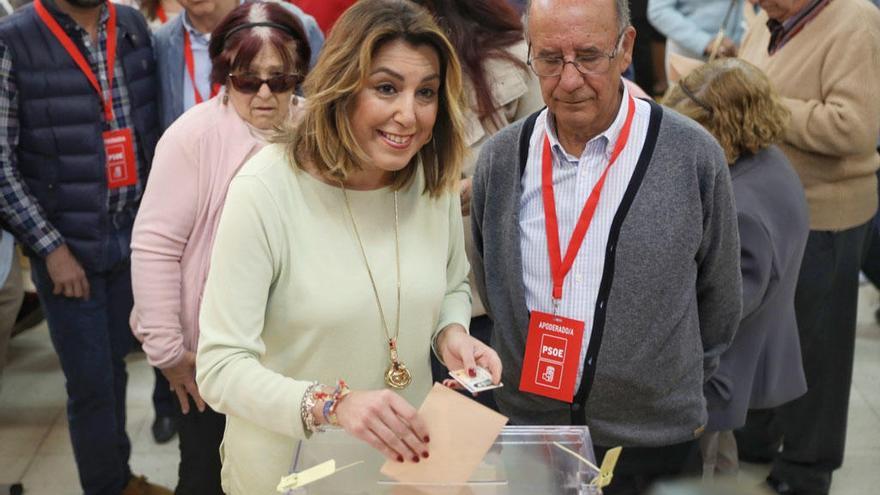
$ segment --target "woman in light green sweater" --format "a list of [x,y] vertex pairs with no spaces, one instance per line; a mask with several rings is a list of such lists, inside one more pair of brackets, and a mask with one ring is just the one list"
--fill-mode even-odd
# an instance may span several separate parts
[[404,0],[363,0],[339,19],[316,66],[305,83],[308,107],[298,128],[290,132],[283,143],[270,145],[245,164],[231,184],[218,229],[200,317],[201,334],[197,359],[197,380],[205,401],[228,417],[223,447],[223,488],[227,494],[270,494],[290,466],[296,441],[329,424],[336,424],[397,462],[415,462],[429,456],[431,427],[422,422],[415,409],[431,388],[430,348],[452,369],[487,367],[497,384],[502,367],[496,353],[469,335],[470,299],[457,184],[463,153],[460,67],[451,46],[426,12]]

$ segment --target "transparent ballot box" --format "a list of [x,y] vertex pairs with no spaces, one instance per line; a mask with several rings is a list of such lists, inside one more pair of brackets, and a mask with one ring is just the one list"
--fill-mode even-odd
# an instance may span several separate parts
[[587,426],[506,426],[466,484],[402,484],[379,473],[386,458],[366,444],[350,436],[341,429],[333,429],[299,442],[294,452],[291,473],[299,472],[334,458],[338,468],[360,461],[364,462],[315,482],[289,491],[288,495],[320,494],[325,495],[371,495],[375,494],[412,495],[502,495],[534,494],[559,495],[565,494],[596,495],[602,492],[589,483],[598,473],[575,456],[559,447],[556,442],[596,464],[590,435]]

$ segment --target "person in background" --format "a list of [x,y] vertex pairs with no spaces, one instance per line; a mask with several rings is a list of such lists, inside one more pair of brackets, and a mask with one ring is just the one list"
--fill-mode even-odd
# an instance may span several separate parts
[[[2,391],[2,377],[7,358],[9,343],[18,312],[24,296],[21,268],[15,252],[15,245],[13,236],[5,230],[0,229],[0,391]],[[20,482],[8,483],[9,480],[0,480],[0,494],[20,495],[23,491],[23,487]]]
[[144,16],[152,32],[157,31],[160,27],[175,17],[183,8],[177,0],[115,0],[116,3],[133,7],[139,10]]
[[[443,2],[415,0],[430,11],[455,48],[463,69],[466,106],[464,110],[465,124],[465,143],[471,151],[462,168],[463,178],[460,185],[466,249],[470,255],[473,249],[470,221],[471,184],[477,157],[482,146],[490,137],[509,124],[527,116],[543,107],[538,79],[527,67],[528,48],[523,36],[523,27],[520,18],[505,0],[455,0]],[[492,323],[479,297],[474,293],[470,334],[486,343],[490,340]],[[441,381],[447,377],[444,366],[434,363],[434,380]],[[491,394],[481,394],[480,400],[491,400]]]
[[[650,102],[633,98],[620,76],[630,64],[634,35],[626,0],[533,0],[526,21],[531,67],[539,79],[547,108],[502,130],[483,146],[473,179],[472,223],[476,256],[471,257],[480,295],[494,319],[493,344],[503,362],[505,386],[493,392],[500,411],[516,424],[588,425],[599,460],[610,447],[624,447],[607,494],[642,494],[655,479],[699,473],[699,439],[707,420],[703,388],[734,335],[741,308],[738,234],[727,160],[714,138],[696,123]],[[540,343],[546,336],[555,352],[546,356]]]
[[734,58],[718,60],[698,68],[674,84],[663,103],[695,120],[707,129],[723,147],[730,167],[737,213],[741,250],[740,262],[743,282],[743,314],[733,342],[722,356],[718,370],[704,387],[709,417],[706,432],[700,440],[704,459],[704,478],[720,475],[735,476],[739,470],[734,430],[745,425],[748,409],[776,408],[806,393],[794,303],[795,289],[809,230],[808,208],[801,183],[786,157],[774,144],[781,139],[790,115],[761,71],[747,62]]
[[0,18],[10,15],[14,11],[31,2],[33,0],[0,0]]
[[[11,335],[15,335],[40,323],[44,318],[43,310],[39,302],[39,298],[35,291],[26,289],[24,293],[23,299],[19,306],[18,315],[15,317],[14,324],[11,329]],[[14,10],[30,2],[30,0],[0,0],[0,19],[12,14]],[[21,258],[21,262],[24,263],[23,267],[29,274],[29,264],[25,258]],[[2,485],[0,485],[0,493],[2,493]],[[19,256],[14,256],[18,260]]]
[[743,20],[743,0],[648,0],[648,18],[652,25],[666,37],[666,72],[669,72],[668,60],[671,54],[679,54],[689,58],[708,58],[715,48],[717,34],[722,30],[723,36],[717,50],[718,56],[725,57],[737,56],[737,48],[744,33]]
[[[168,382],[159,369],[154,367],[154,388],[151,396],[154,413],[154,419],[151,425],[151,433],[155,442],[161,444],[171,441],[177,433],[177,419],[175,411],[175,399]],[[117,4],[129,6],[139,10],[145,18],[151,31],[155,32],[169,20],[174,18],[182,9],[181,5],[175,0],[114,0]]]
[[[151,433],[155,442],[161,444],[171,441],[177,433],[177,419],[175,411],[175,398],[167,380],[158,368],[153,368],[154,374],[154,389],[151,397],[154,411],[154,419],[151,425]],[[114,0],[117,4],[126,5],[138,9],[146,19],[151,31],[155,32],[170,20],[175,18],[183,8],[176,0]]]
[[31,258],[32,276],[46,315],[50,334],[66,380],[68,424],[82,490],[87,494],[161,494],[170,492],[132,474],[129,463],[131,446],[126,430],[126,357],[133,344],[127,321],[132,305],[129,259],[131,230],[159,135],[156,69],[150,34],[142,15],[132,8],[101,0],[37,0],[0,22],[0,164],[0,222],[13,233]]
[[880,10],[864,0],[756,0],[762,11],[750,24],[740,50],[740,57],[761,69],[774,85],[791,117],[779,144],[802,181],[810,211],[810,230],[795,296],[795,308],[808,390],[805,395],[781,407],[750,414],[745,430],[737,433],[741,459],[773,461],[767,483],[780,494],[828,494],[833,472],[843,464],[854,353],[860,264],[870,223],[878,208],[877,172],[880,161],[876,148],[880,123]]
[[176,394],[180,439],[179,479],[175,494],[221,494],[219,448],[226,419],[203,403],[195,381],[195,353],[199,336],[198,313],[212,245],[229,182],[244,162],[264,146],[267,134],[287,121],[295,104],[294,88],[307,72],[310,55],[306,33],[297,19],[280,4],[272,2],[245,2],[232,11],[213,32],[211,45],[212,81],[222,86],[220,94],[186,112],[164,133],[158,145],[151,175],[134,228],[132,240],[132,280],[134,295],[133,332],[141,339],[150,364],[163,370]]
[[638,34],[636,38],[633,55],[634,82],[653,96],[663,95],[668,88],[665,70],[665,50],[666,38],[649,22],[647,14],[648,0],[630,0],[629,4],[631,9],[633,26]]
[[477,365],[488,368],[497,384],[501,371],[497,353],[467,334],[470,306],[458,187],[464,147],[461,105],[461,70],[452,47],[427,12],[408,0],[361,0],[340,17],[315,68],[305,81],[304,93],[308,101],[301,123],[244,165],[230,185],[216,237],[202,305],[196,370],[199,389],[207,404],[228,415],[223,450],[223,487],[228,495],[273,494],[280,477],[287,474],[298,439],[308,438],[326,424],[339,426],[395,462],[416,462],[429,456],[430,435],[412,404],[422,403],[432,384],[429,355],[432,346],[451,369],[465,369],[475,375]]
[[[872,220],[861,268],[862,272],[874,287],[880,289],[880,211]],[[876,322],[880,323],[880,306],[874,312]],[[871,0],[874,4],[880,7],[880,0]],[[880,152],[880,137],[878,137],[877,146],[878,152]],[[878,196],[880,196],[880,187],[878,187]],[[878,179],[880,179],[880,171],[878,171]],[[880,186],[880,180],[877,185]]]
[[0,229],[0,389],[2,389],[2,374],[6,363],[9,345],[16,318],[24,296],[21,268],[16,254],[14,237],[7,231]]
[[181,12],[182,7],[177,0],[141,0],[139,8],[147,20],[152,31],[157,31],[160,27],[176,17]]
[[[183,14],[173,19],[155,33],[155,49],[161,87],[160,114],[162,130],[166,129],[186,110],[216,95],[221,87],[211,82],[212,67],[209,52],[210,34],[233,9],[240,4],[241,0],[178,0],[184,10]],[[324,38],[314,18],[295,5],[284,2],[278,2],[296,16],[305,29],[311,51],[310,66],[314,64],[323,44]]]
[[[154,40],[159,73],[159,80],[162,87],[160,94],[160,120],[163,130],[184,111],[201,99],[192,93],[194,87],[213,94],[207,81],[210,64],[207,53],[208,39],[207,34],[238,4],[240,0],[209,0],[201,2],[168,0],[144,0],[139,7],[155,32]],[[159,444],[168,442],[177,434],[178,424],[176,399],[169,383],[160,369],[154,367],[155,381],[152,399],[155,414],[151,429],[154,440]],[[186,17],[179,15],[174,16],[167,22],[158,17],[159,7],[164,8],[165,2],[175,2],[179,10],[190,10]],[[182,90],[173,91],[178,88],[188,88],[190,98],[186,104],[182,97]],[[190,75],[189,86],[183,79]],[[151,8],[156,14],[152,15]]]
[[16,8],[14,4],[8,0],[0,0],[0,18],[10,15]]
[[[162,26],[155,34],[155,50],[161,87],[159,104],[161,129],[165,130],[185,111],[197,104],[208,100],[217,94],[221,86],[211,83],[212,62],[209,52],[210,34],[233,9],[240,4],[242,0],[178,0],[185,12]],[[156,414],[152,427],[153,438],[160,443],[169,441],[177,431],[177,423],[175,399],[167,390],[171,387],[161,372],[157,371],[153,399]],[[314,19],[292,4],[278,2],[296,16],[305,28],[314,61],[323,42],[323,36]]]

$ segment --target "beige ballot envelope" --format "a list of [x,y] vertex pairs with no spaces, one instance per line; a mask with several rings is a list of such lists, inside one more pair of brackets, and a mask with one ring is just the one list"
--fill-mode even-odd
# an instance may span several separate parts
[[462,484],[468,481],[509,419],[440,384],[435,384],[419,410],[420,417],[427,426],[430,439],[429,448],[430,457],[417,463],[408,462],[402,463],[387,461],[381,469],[381,473],[393,479],[404,483],[435,484]]

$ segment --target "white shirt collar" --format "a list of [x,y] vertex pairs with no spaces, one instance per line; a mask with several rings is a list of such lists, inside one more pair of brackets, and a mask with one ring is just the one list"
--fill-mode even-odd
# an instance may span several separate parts
[[187,12],[185,10],[182,14],[182,21],[184,28],[189,34],[191,38],[193,44],[201,44],[206,46],[210,43],[211,33],[202,33],[192,26],[188,18]]
[[[590,144],[601,140],[606,158],[609,158],[613,150],[607,144],[615,142],[619,136],[625,121],[628,108],[628,103],[630,96],[626,85],[621,80],[622,92],[622,96],[616,117],[612,122],[609,127],[586,143],[582,156],[588,152]],[[548,110],[546,120],[546,131],[553,151],[559,158],[563,158],[570,162],[579,163],[581,157],[576,157],[568,153],[559,142],[556,130],[555,117]]]

